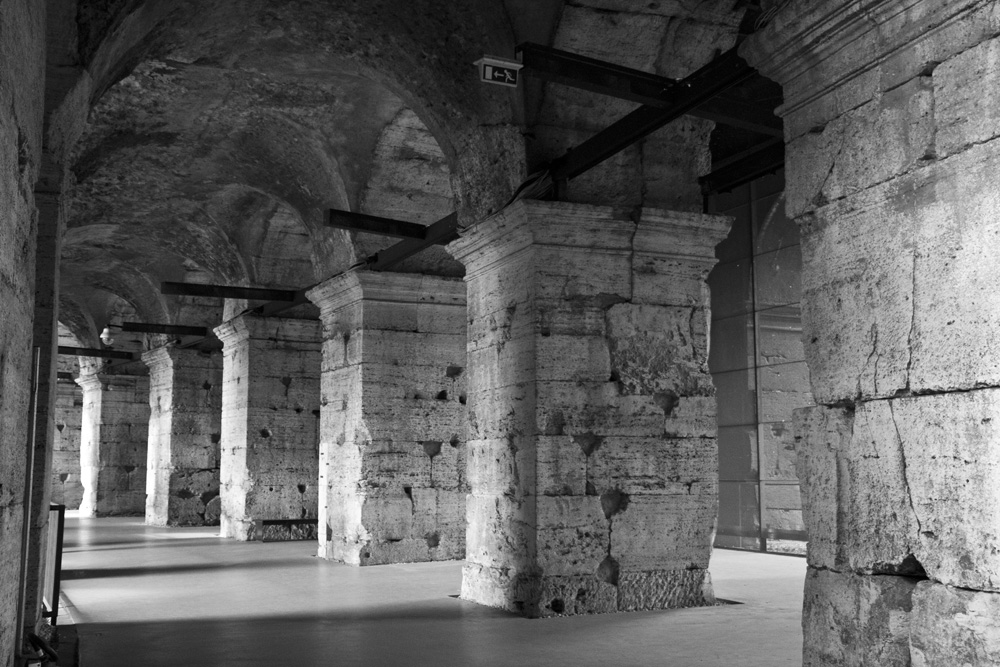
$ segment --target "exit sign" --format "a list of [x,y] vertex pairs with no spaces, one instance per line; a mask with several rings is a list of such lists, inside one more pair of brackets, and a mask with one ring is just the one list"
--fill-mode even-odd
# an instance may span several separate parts
[[518,72],[524,67],[519,61],[508,60],[491,56],[485,56],[474,63],[479,67],[481,82],[516,87],[518,83]]

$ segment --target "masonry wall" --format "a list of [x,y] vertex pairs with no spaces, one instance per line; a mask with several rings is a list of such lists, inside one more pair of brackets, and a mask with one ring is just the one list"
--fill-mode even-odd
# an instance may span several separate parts
[[44,79],[44,4],[25,0],[0,3],[0,25],[4,26],[0,39],[0,151],[0,309],[4,313],[0,320],[0,563],[4,564],[0,569],[0,666],[9,664],[22,634],[16,627],[22,542],[24,486],[26,475],[32,357],[31,353],[35,238],[33,189],[38,170],[41,146],[42,86],[37,84]]
[[810,537],[803,626],[805,665],[983,665],[1000,663],[996,609],[1000,603],[1000,494],[997,489],[1000,366],[996,333],[1000,320],[995,258],[1000,250],[1000,206],[994,178],[1000,165],[1000,115],[994,93],[1000,83],[1000,9],[995,2],[915,2],[901,12],[900,3],[789,3],[745,50],[752,63],[784,85],[788,212],[801,225],[803,254],[803,337],[816,407],[798,411],[796,433],[805,520]]
[[262,318],[243,314],[215,329],[224,343],[220,480],[222,535],[243,540],[254,538],[254,520],[316,518],[318,500],[320,336],[319,321],[284,318]]
[[83,516],[143,516],[145,511],[146,471],[149,421],[149,380],[146,376],[102,374],[82,376],[79,381],[83,389],[83,407],[81,433],[81,475],[84,491],[80,509]]
[[67,509],[78,509],[82,500],[83,488],[80,477],[80,445],[83,401],[81,388],[71,379],[60,379],[57,386],[54,447],[51,473],[52,495],[52,502],[66,505]]
[[467,472],[466,449],[466,326],[465,285],[460,280],[401,273],[368,273],[333,278],[308,294],[321,308],[324,327],[320,463],[321,511],[320,556],[356,564],[369,565],[397,562],[460,559],[465,556]]

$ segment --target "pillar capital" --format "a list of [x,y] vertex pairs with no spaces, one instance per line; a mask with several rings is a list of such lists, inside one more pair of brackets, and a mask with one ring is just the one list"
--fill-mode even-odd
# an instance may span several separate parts
[[84,391],[89,391],[100,390],[102,387],[102,383],[100,377],[97,373],[90,373],[88,374],[83,374],[76,378],[75,381]]
[[[784,4],[767,26],[755,33],[740,46],[740,54],[764,75],[784,87],[784,103],[777,112],[786,119],[786,139],[798,136],[875,97],[933,69],[938,63],[996,33],[997,18],[990,4],[971,0],[944,2],[937,0],[913,0],[903,3],[892,0],[837,0],[830,2],[793,0]],[[788,120],[808,108],[807,118]]]
[[636,213],[607,206],[531,200],[519,200],[503,211],[463,231],[461,237],[448,246],[448,251],[466,266],[468,278],[488,269],[501,258],[512,256],[532,245],[553,246],[612,254],[637,252],[654,257],[692,258],[710,261],[709,267],[715,263],[714,247],[726,237],[731,222],[729,218],[643,207]]
[[242,313],[214,328],[215,334],[227,349],[247,340],[266,338],[288,342],[319,343],[319,321],[306,319],[263,317],[250,313]]
[[320,309],[321,319],[325,322],[338,310],[363,300],[418,304],[422,303],[461,306],[465,306],[465,285],[461,279],[419,274],[363,271],[354,271],[335,276],[317,285],[305,294]]

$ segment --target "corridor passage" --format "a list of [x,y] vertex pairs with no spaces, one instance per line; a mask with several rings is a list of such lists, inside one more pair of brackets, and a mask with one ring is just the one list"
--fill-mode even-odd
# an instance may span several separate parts
[[246,543],[217,537],[217,528],[156,528],[145,526],[139,518],[84,519],[68,514],[64,559],[64,611],[78,627],[81,667],[319,666],[546,666],[772,666],[801,664],[800,620],[805,559],[717,549],[710,565],[718,597],[743,603],[704,608],[529,620],[455,598],[460,588],[461,562],[420,563],[359,568],[317,559],[314,542]]

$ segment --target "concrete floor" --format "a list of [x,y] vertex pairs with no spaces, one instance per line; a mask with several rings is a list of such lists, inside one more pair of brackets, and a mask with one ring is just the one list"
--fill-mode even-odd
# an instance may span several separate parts
[[716,550],[710,567],[718,597],[744,603],[694,609],[527,620],[457,599],[460,586],[460,562],[428,563],[357,568],[317,559],[313,542],[241,543],[216,537],[216,529],[147,527],[138,519],[84,519],[68,514],[65,540],[63,585],[64,603],[80,638],[80,667],[310,666],[512,666],[713,666],[770,667],[801,664],[800,620],[805,562],[802,558]]

